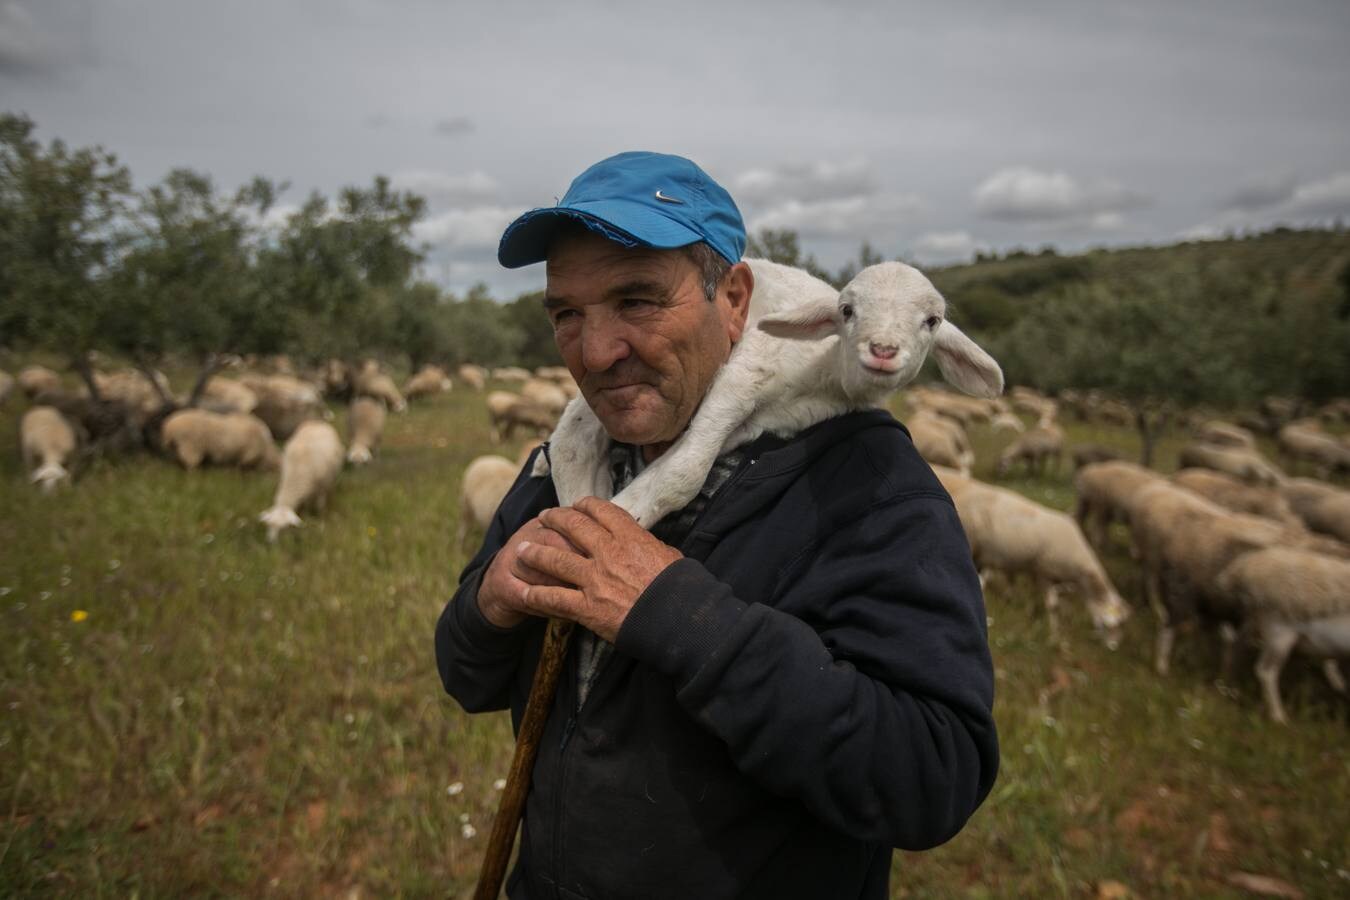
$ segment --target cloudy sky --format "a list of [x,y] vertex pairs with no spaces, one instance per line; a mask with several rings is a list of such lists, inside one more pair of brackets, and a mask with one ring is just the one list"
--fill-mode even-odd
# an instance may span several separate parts
[[285,203],[385,174],[431,201],[417,235],[429,245],[428,276],[458,291],[481,279],[505,297],[543,285],[540,266],[509,273],[495,265],[495,242],[515,214],[561,197],[573,175],[603,157],[628,148],[689,155],[733,192],[751,228],[794,228],[818,259],[832,267],[855,255],[864,238],[885,254],[934,263],[968,258],[975,249],[1161,243],[1268,225],[1350,219],[1350,3],[1345,0],[1141,0],[1123,5],[1070,2],[724,2],[443,2],[439,0],[239,0],[225,4],[163,0],[0,0],[0,109],[28,113],[42,136],[113,149],[145,186],[179,165],[206,171],[230,190],[256,173],[291,182]]

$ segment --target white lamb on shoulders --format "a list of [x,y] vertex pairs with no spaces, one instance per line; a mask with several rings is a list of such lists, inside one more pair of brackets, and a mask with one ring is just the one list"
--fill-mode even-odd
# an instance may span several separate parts
[[[900,262],[886,262],[865,268],[840,291],[803,271],[763,260],[748,260],[755,281],[745,334],[714,380],[685,432],[613,500],[647,529],[671,512],[683,508],[702,486],[717,456],[768,431],[785,437],[846,411],[876,406],[917,374],[931,349],[947,382],[972,395],[994,398],[1003,390],[1002,371],[993,359],[947,320],[944,298],[920,271]],[[607,435],[583,398],[570,402],[550,442],[548,463],[562,506],[589,494],[607,498],[612,492],[606,455]]]
[[273,506],[259,515],[259,520],[266,525],[269,541],[275,541],[281,530],[303,524],[297,511],[309,505],[321,513],[326,506],[327,495],[343,466],[344,448],[336,430],[331,424],[316,419],[302,423],[285,445],[282,455],[281,474]]

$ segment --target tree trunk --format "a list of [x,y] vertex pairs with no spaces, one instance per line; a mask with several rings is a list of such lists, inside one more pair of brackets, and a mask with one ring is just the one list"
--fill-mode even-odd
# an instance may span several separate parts
[[193,409],[198,405],[210,379],[222,366],[224,362],[224,358],[214,352],[208,354],[187,401],[186,406]]
[[1136,427],[1141,439],[1141,465],[1148,469],[1152,467],[1153,455],[1157,439],[1170,418],[1170,411],[1164,409],[1151,413],[1143,409],[1136,411]]
[[94,403],[102,403],[102,398],[93,375],[93,370],[87,353],[80,353],[73,357],[71,364],[72,368],[77,372],[86,385],[91,399]]
[[162,409],[176,405],[173,399],[155,377],[155,373],[148,361],[139,355],[134,358],[135,367],[151,385],[152,389],[159,398]]

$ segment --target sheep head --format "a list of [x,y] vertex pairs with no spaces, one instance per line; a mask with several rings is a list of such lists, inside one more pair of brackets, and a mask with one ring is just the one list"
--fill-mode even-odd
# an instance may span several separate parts
[[764,315],[757,327],[776,337],[810,340],[839,336],[837,362],[842,388],[850,398],[860,401],[876,401],[914,379],[931,350],[945,379],[959,389],[974,396],[992,397],[1002,393],[1003,375],[996,361],[946,319],[946,304],[941,294],[920,271],[901,262],[885,262],[864,268],[843,289],[836,299],[824,299],[778,313]]

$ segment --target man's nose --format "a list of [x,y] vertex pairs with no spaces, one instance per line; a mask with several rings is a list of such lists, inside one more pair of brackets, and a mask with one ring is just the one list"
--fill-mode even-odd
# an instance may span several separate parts
[[620,329],[610,322],[588,322],[583,326],[582,343],[582,363],[588,372],[603,372],[630,354],[630,348]]

